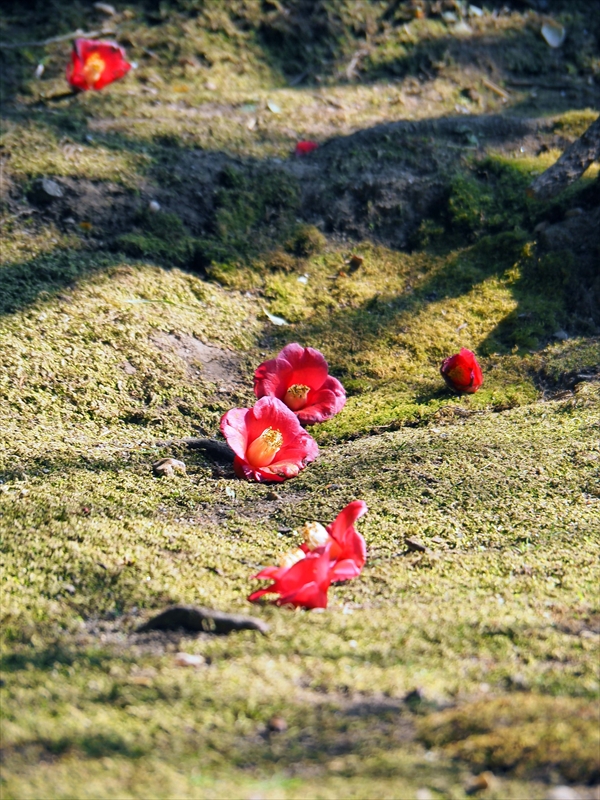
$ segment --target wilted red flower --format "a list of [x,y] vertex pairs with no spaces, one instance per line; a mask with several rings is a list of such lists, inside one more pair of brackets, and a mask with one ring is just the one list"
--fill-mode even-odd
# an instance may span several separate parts
[[331,582],[329,548],[321,548],[321,552],[302,556],[290,566],[268,567],[253,577],[260,579],[270,579],[274,582],[268,587],[256,591],[248,597],[248,601],[255,602],[265,594],[275,593],[280,595],[275,602],[279,605],[291,605],[310,609],[327,607],[327,593]]
[[307,523],[300,531],[305,539],[300,548],[285,555],[282,559],[279,567],[267,567],[253,577],[257,579],[268,579],[274,581],[269,586],[258,590],[247,598],[253,603],[266,594],[280,594],[274,602],[278,605],[290,605],[307,608],[325,608],[327,604],[327,592],[331,583],[351,579],[359,575],[366,560],[366,547],[364,539],[355,529],[354,523],[368,511],[364,501],[357,500],[347,505],[326,529],[317,522]]
[[106,41],[94,41],[80,38],[75,40],[71,56],[71,64],[67,65],[66,75],[68,83],[78,90],[85,91],[91,89],[100,90],[110,83],[123,77],[131,68],[131,64],[127,62],[124,49],[114,42]]
[[233,408],[221,418],[220,428],[228,443],[235,453],[234,468],[238,477],[260,481],[281,481],[295,476],[310,462],[318,456],[318,447],[316,442],[301,426],[296,416],[276,397],[263,397],[251,408]]
[[305,156],[317,149],[319,146],[317,142],[308,140],[305,140],[298,142],[295,148],[295,156]]
[[480,388],[483,383],[483,376],[481,368],[477,361],[473,352],[465,348],[461,348],[460,352],[444,360],[440,369],[442,376],[449,388],[458,393],[474,393]]
[[332,417],[342,409],[346,401],[345,390],[339,381],[328,374],[328,365],[323,355],[313,348],[304,348],[296,343],[285,346],[275,359],[268,360],[257,368],[254,378],[254,390],[257,397],[273,396],[278,398],[295,413],[300,421],[305,424],[322,422]]

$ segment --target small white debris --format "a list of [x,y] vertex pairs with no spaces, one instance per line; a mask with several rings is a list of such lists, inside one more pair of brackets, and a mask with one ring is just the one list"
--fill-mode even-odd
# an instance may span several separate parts
[[184,462],[173,458],[163,458],[153,463],[152,468],[155,475],[159,477],[172,477],[176,472],[186,474],[186,466]]
[[307,276],[306,274],[299,277],[298,276],[297,282],[298,282],[305,285],[308,283],[308,274]]
[[35,73],[35,77],[36,79],[40,79],[44,73],[45,67],[43,63],[39,63],[36,68]]
[[570,787],[565,785],[560,785],[551,788],[546,795],[546,800],[579,800],[580,794]]
[[268,108],[272,113],[277,115],[281,113],[281,108],[274,102],[270,100],[266,103]]
[[155,200],[150,201],[150,202],[148,207],[151,212],[155,213],[161,210],[161,207],[159,202]]

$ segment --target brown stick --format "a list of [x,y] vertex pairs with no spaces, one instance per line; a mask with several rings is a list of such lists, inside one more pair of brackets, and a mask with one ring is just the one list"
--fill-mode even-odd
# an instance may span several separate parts
[[49,38],[45,40],[24,42],[0,42],[0,48],[7,49],[16,49],[26,47],[44,47],[51,44],[78,38],[90,39],[105,35],[115,35],[115,29],[84,32],[79,29],[70,33]]
[[222,634],[243,630],[255,630],[266,635],[269,629],[268,624],[259,618],[250,616],[226,613],[211,609],[189,605],[176,605],[168,608],[137,628],[137,632],[145,632],[153,630],[175,630],[182,628],[189,631]]
[[531,197],[542,200],[553,197],[580,177],[594,161],[600,158],[600,116],[562,155],[557,162],[546,170],[531,183],[527,190],[527,194]]

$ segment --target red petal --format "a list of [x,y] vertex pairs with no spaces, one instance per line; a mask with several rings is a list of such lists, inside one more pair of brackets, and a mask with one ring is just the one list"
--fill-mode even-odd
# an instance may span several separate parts
[[298,419],[304,424],[310,424],[319,423],[331,418],[343,408],[346,402],[346,394],[342,385],[337,379],[332,376],[328,376],[322,387],[318,390],[309,392],[307,399],[307,405],[297,412]]
[[223,415],[220,424],[220,429],[229,445],[240,459],[244,459],[249,442],[248,433],[248,418],[252,411],[251,409],[241,408],[234,408]]

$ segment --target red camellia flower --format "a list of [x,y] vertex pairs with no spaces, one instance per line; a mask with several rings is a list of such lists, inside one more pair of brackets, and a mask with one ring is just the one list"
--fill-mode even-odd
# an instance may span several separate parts
[[319,146],[317,142],[308,140],[298,142],[295,148],[295,155],[299,157],[305,156],[317,149]]
[[275,604],[309,608],[325,608],[327,604],[327,594],[330,583],[348,580],[358,576],[366,562],[366,547],[364,539],[355,529],[354,523],[368,511],[364,501],[357,500],[347,505],[327,528],[315,522],[305,524],[300,532],[304,537],[304,542],[298,549],[285,555],[282,559],[279,567],[266,567],[253,578],[273,580],[269,586],[258,590],[247,598],[254,603],[266,594],[278,594]]
[[473,352],[465,348],[461,348],[460,352],[444,360],[440,369],[442,376],[449,388],[458,393],[474,393],[480,388],[483,383],[483,376],[481,368],[477,361]]
[[254,378],[254,390],[257,397],[272,396],[279,399],[296,414],[301,423],[308,424],[322,422],[332,417],[342,409],[346,401],[345,390],[339,381],[328,374],[328,365],[323,355],[313,348],[304,348],[296,343],[286,345],[276,358],[265,362],[257,368]]
[[301,426],[296,415],[292,412],[276,397],[263,397],[251,408],[233,408],[221,418],[220,428],[228,443],[235,453],[234,469],[238,477],[260,481],[280,481],[297,476],[307,463],[313,461],[318,455],[318,447],[315,441]]
[[131,65],[127,62],[124,49],[114,42],[106,41],[93,41],[79,38],[75,40],[71,56],[71,64],[67,65],[66,75],[68,83],[78,90],[85,91],[91,89],[100,90],[110,83],[121,78],[131,69]]

